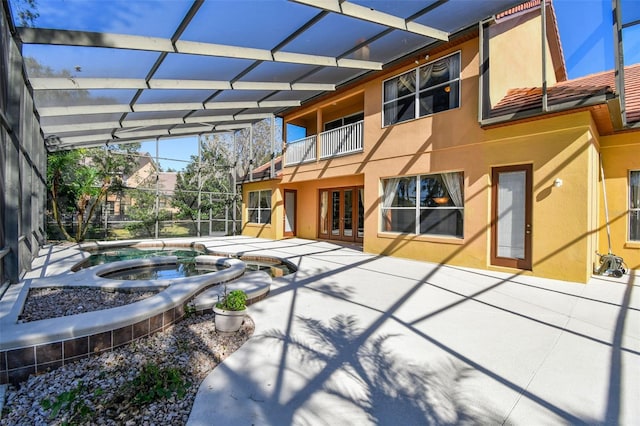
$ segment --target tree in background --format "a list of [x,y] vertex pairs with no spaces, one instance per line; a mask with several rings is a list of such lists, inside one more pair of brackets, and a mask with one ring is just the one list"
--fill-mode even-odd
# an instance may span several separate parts
[[167,210],[161,209],[156,213],[156,195],[153,190],[145,189],[128,189],[127,194],[132,201],[127,211],[127,215],[131,222],[127,222],[125,227],[134,237],[154,237],[156,220],[160,221],[167,220],[171,217],[171,213]]
[[[178,173],[175,194],[171,205],[179,210],[178,217],[196,222],[198,217],[198,204],[200,208],[200,219],[207,218],[210,211],[213,217],[217,217],[223,212],[226,205],[234,202],[231,196],[233,189],[233,173],[238,177],[247,175],[251,169],[259,166],[270,160],[272,156],[271,140],[272,136],[271,119],[265,119],[253,125],[253,133],[246,129],[235,131],[235,141],[233,133],[218,133],[202,136],[199,141],[200,147],[200,163],[197,156],[192,156],[190,162],[183,172]],[[274,155],[280,154],[282,149],[281,120],[276,120]],[[215,193],[210,204],[208,193]],[[250,146],[250,134],[253,134],[253,146]],[[223,196],[225,203],[219,202]],[[201,194],[199,203],[197,197]]]
[[[231,155],[225,144],[210,135],[199,141],[201,145],[200,162],[197,156],[191,156],[191,160],[183,171],[178,173],[172,206],[178,209],[178,218],[190,220],[195,223],[198,218],[198,211],[201,218],[208,218],[210,210],[213,218],[223,211],[224,205],[218,202],[210,202],[209,193],[226,194],[230,192]],[[221,195],[215,196],[218,200]]]
[[[123,177],[131,172],[137,164],[137,152],[140,146],[138,143],[104,148],[81,149],[56,152],[48,154],[47,182],[50,198],[50,207],[53,217],[65,238],[71,241],[80,242],[86,238],[87,232],[91,226],[91,222],[108,192],[117,193],[123,190]],[[71,215],[75,218],[76,228],[72,235],[66,229],[63,222],[63,215]]]
[[[272,151],[271,147],[272,131],[270,118],[253,124],[253,147],[250,146],[250,133],[249,129],[243,129],[236,132],[235,155],[231,157],[235,159],[238,176],[243,176],[248,175],[251,169],[258,167],[271,159]],[[282,151],[282,120],[276,120],[274,151],[274,156],[279,155]],[[228,152],[233,153],[233,136],[223,136],[225,145],[228,147]],[[214,138],[221,138],[221,135],[210,135]]]

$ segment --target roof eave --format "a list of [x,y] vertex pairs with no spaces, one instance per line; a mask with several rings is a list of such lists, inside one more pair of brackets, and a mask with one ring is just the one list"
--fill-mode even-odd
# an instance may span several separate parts
[[526,119],[539,118],[550,115],[560,113],[586,108],[605,103],[607,104],[616,97],[610,94],[602,94],[591,96],[585,100],[584,98],[576,99],[570,101],[548,105],[547,111],[543,111],[541,107],[533,108],[489,118],[483,119],[479,125],[483,128],[511,123]]

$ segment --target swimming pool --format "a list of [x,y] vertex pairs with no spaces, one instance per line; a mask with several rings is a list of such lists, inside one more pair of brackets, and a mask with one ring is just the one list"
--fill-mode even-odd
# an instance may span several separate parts
[[118,247],[102,248],[98,249],[88,250],[91,254],[86,260],[77,265],[75,269],[80,269],[117,261],[147,258],[162,256],[176,256],[179,263],[186,263],[193,262],[194,258],[197,256],[206,254],[205,251],[182,247],[143,247],[119,246]]
[[149,266],[143,266],[132,268],[118,270],[101,275],[103,278],[123,280],[150,280],[154,279],[158,280],[181,278],[201,275],[222,270],[224,267],[212,264],[198,264],[194,262],[190,262],[178,261],[179,262]]
[[[198,264],[194,259],[198,256],[207,254],[207,250],[201,250],[190,247],[167,246],[161,247],[129,246],[115,246],[88,250],[91,254],[88,258],[73,268],[74,271],[98,265],[127,260],[150,258],[161,256],[176,256],[178,261],[167,264],[133,268],[116,271],[102,276],[105,278],[131,280],[168,279],[200,275],[221,270],[219,266],[207,264]],[[247,271],[264,271],[274,278],[285,276],[297,271],[294,266],[277,258],[267,258],[263,256],[256,258],[249,256],[240,256],[237,258],[245,262]]]

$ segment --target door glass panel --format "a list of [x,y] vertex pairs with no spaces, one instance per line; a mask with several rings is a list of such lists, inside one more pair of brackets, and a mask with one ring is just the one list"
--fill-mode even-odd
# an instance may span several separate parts
[[353,190],[344,190],[344,217],[343,224],[344,222],[343,235],[349,237],[353,236]]
[[328,199],[328,191],[322,191],[320,195],[320,234],[328,234],[328,210],[329,206]]
[[293,232],[293,228],[295,217],[295,193],[286,191],[285,194],[285,227],[284,231],[289,233]]
[[497,220],[497,256],[515,259],[524,259],[525,253],[525,219],[526,171],[515,171],[513,172],[505,172],[499,173],[498,181]]
[[357,238],[364,238],[364,190],[365,189],[361,188],[357,190],[359,194],[358,199],[358,225]]
[[332,191],[331,194],[332,199],[331,204],[332,202],[331,227],[331,234],[334,236],[340,236],[340,191]]

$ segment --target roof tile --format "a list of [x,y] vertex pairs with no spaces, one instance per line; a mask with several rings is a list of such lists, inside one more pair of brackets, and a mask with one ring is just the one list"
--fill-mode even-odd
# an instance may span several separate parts
[[[570,80],[560,82],[548,88],[548,103],[551,105],[565,102],[587,100],[593,96],[614,93],[615,83],[615,71],[608,71]],[[542,89],[538,87],[532,88],[520,88],[509,90],[508,94],[491,110],[491,116],[494,117],[537,109],[541,108],[541,101]],[[627,122],[632,123],[640,121],[640,63],[625,67],[625,91]]]

